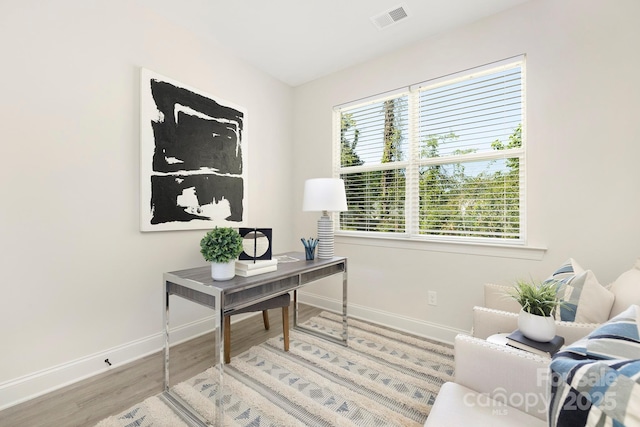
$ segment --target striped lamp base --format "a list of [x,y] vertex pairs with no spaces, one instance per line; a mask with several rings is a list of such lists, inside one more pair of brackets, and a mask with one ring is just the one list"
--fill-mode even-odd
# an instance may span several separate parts
[[327,214],[323,214],[318,221],[318,258],[323,259],[332,258],[334,255],[334,234],[333,221]]

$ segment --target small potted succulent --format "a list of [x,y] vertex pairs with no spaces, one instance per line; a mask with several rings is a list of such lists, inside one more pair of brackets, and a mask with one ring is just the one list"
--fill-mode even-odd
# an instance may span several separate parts
[[518,328],[526,337],[536,341],[545,342],[549,341],[555,337],[556,328],[554,314],[559,302],[557,293],[559,282],[551,280],[536,284],[537,283],[518,280],[515,285],[510,296],[520,304],[521,308],[518,319]]
[[211,272],[213,280],[222,281],[232,279],[235,275],[235,263],[236,259],[243,250],[242,239],[241,235],[235,229],[228,227],[216,227],[205,235],[200,241],[201,253],[206,261],[211,262]]

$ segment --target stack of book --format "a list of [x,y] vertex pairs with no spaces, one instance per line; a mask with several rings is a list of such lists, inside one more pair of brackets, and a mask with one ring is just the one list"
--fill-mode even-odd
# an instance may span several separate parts
[[270,260],[237,260],[235,266],[236,275],[244,277],[249,277],[260,274],[271,272],[277,270],[278,259],[272,259]]
[[541,342],[530,339],[526,337],[518,330],[516,330],[506,337],[507,341],[507,345],[516,348],[543,356],[550,357],[554,355],[562,346],[564,343],[564,338],[556,335],[550,342]]

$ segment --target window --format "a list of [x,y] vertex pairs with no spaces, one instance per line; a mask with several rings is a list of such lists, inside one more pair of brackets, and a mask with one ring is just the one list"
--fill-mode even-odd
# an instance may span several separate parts
[[413,238],[524,243],[524,189],[525,147],[523,137],[523,60],[519,59],[428,82],[361,102],[337,107],[334,116],[335,164],[337,172],[345,182],[349,210],[340,214],[339,231],[356,235],[381,235]]

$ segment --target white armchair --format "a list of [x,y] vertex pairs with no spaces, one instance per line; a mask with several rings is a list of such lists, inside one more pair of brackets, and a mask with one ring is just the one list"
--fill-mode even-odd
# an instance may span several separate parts
[[455,381],[444,383],[424,427],[472,426],[481,427],[546,426],[548,397],[549,390],[548,383],[549,364],[551,359],[465,335],[458,335],[455,339]]
[[[484,287],[484,307],[473,307],[473,336],[458,335],[455,340],[455,381],[445,383],[440,390],[424,427],[467,426],[482,427],[547,426],[549,397],[549,367],[551,359],[502,345],[488,342],[484,339],[494,334],[511,332],[517,329],[519,306],[515,301],[505,296],[506,287],[490,284]],[[633,304],[640,305],[640,257],[632,269],[622,274],[608,289],[615,297],[610,309],[609,320]],[[571,344],[595,330],[600,324],[575,322],[557,321],[557,334],[563,336],[566,344]],[[596,298],[593,302],[597,305],[602,303]]]

